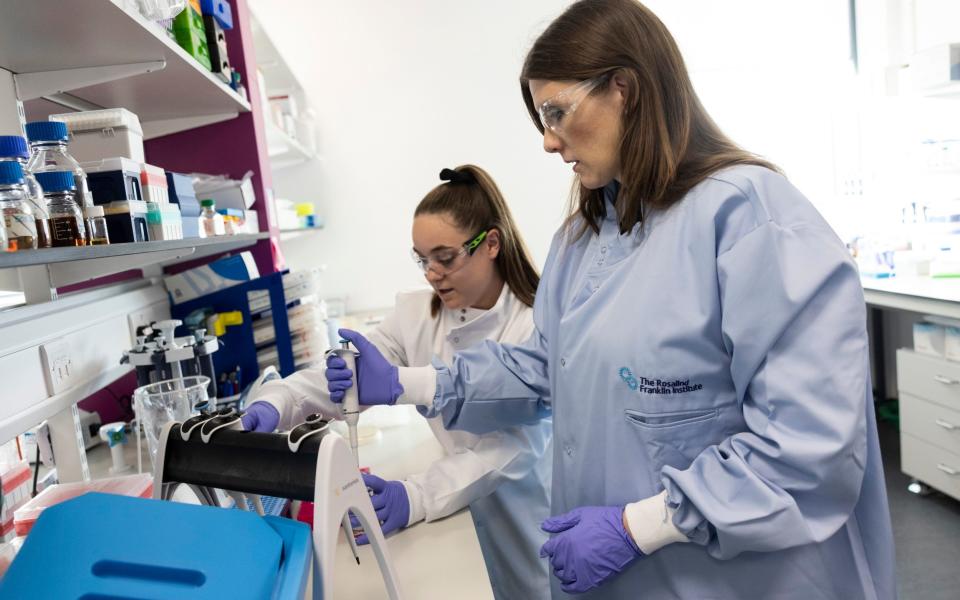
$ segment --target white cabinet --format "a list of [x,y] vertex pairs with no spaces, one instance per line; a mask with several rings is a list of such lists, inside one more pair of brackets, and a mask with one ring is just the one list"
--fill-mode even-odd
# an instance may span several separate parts
[[919,354],[910,350],[902,349],[897,352],[897,374],[900,400],[901,468],[905,474],[960,500],[960,364],[936,357]]

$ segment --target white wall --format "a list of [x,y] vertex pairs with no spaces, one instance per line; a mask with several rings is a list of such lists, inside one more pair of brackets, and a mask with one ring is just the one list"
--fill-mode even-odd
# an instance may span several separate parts
[[[326,295],[347,297],[349,311],[388,306],[396,290],[423,283],[408,256],[412,210],[436,182],[440,168],[471,161],[489,170],[501,186],[538,264],[544,261],[552,233],[562,220],[572,179],[565,164],[541,151],[541,138],[529,120],[516,83],[523,57],[538,33],[569,3],[563,0],[391,1],[249,0],[264,27],[308,89],[317,110],[322,162],[274,174],[277,195],[301,201],[315,200],[327,230],[283,244],[291,268],[327,264]],[[739,143],[778,162],[811,198],[822,204],[833,191],[832,112],[835,72],[845,67],[846,0],[653,0],[648,3],[675,33],[703,100],[722,127]]]

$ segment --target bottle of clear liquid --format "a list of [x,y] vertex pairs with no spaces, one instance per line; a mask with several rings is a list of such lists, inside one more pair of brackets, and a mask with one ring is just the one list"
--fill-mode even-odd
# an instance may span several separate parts
[[35,220],[36,235],[38,248],[45,248],[50,247],[49,218],[42,189],[34,176],[27,168],[28,161],[30,156],[29,148],[25,138],[18,136],[0,136],[0,162],[10,161],[19,163],[23,171],[24,183],[26,187],[28,201]]
[[42,172],[37,174],[37,178],[45,193],[50,217],[51,239],[53,247],[86,246],[86,232],[83,215],[80,208],[75,199],[76,188],[73,172]]
[[215,201],[212,199],[201,200],[202,213],[201,214],[201,226],[200,231],[201,237],[212,237],[225,235],[225,226],[223,216],[216,212],[215,207]]
[[92,206],[84,209],[84,214],[86,218],[87,234],[87,241],[89,245],[107,245],[110,243],[103,206]]
[[0,163],[0,213],[3,217],[4,227],[6,234],[6,251],[14,251],[32,249],[36,248],[36,225],[28,200],[21,166],[16,162],[8,161]]
[[52,121],[39,121],[26,124],[26,131],[31,147],[31,156],[27,169],[35,175],[44,172],[70,172],[74,174],[77,202],[84,206],[93,206],[92,194],[89,189],[85,173],[76,160],[69,154],[67,149],[69,136],[66,124],[62,122]]

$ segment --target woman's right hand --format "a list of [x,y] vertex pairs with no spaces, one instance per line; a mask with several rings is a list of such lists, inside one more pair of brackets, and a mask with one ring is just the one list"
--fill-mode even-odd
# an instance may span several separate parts
[[[356,361],[359,401],[360,405],[393,405],[404,391],[399,381],[398,368],[389,363],[376,346],[359,333],[348,329],[340,329],[338,332],[342,338],[351,342],[358,351]],[[346,362],[334,354],[327,356],[325,373],[331,400],[337,403],[341,403],[347,389],[352,387],[354,373],[347,367]]]

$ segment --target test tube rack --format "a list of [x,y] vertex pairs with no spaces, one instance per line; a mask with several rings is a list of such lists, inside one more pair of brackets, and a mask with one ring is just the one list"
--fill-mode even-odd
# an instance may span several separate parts
[[345,517],[352,512],[368,534],[390,599],[397,600],[401,598],[396,574],[372,503],[347,443],[337,434],[328,434],[328,428],[317,428],[309,421],[285,434],[239,431],[239,415],[220,416],[219,412],[195,416],[184,423],[172,422],[163,427],[155,466],[154,499],[170,499],[179,485],[188,485],[205,504],[218,504],[214,489],[287,498],[314,502],[313,555],[313,599],[333,598],[334,562],[338,532]]

